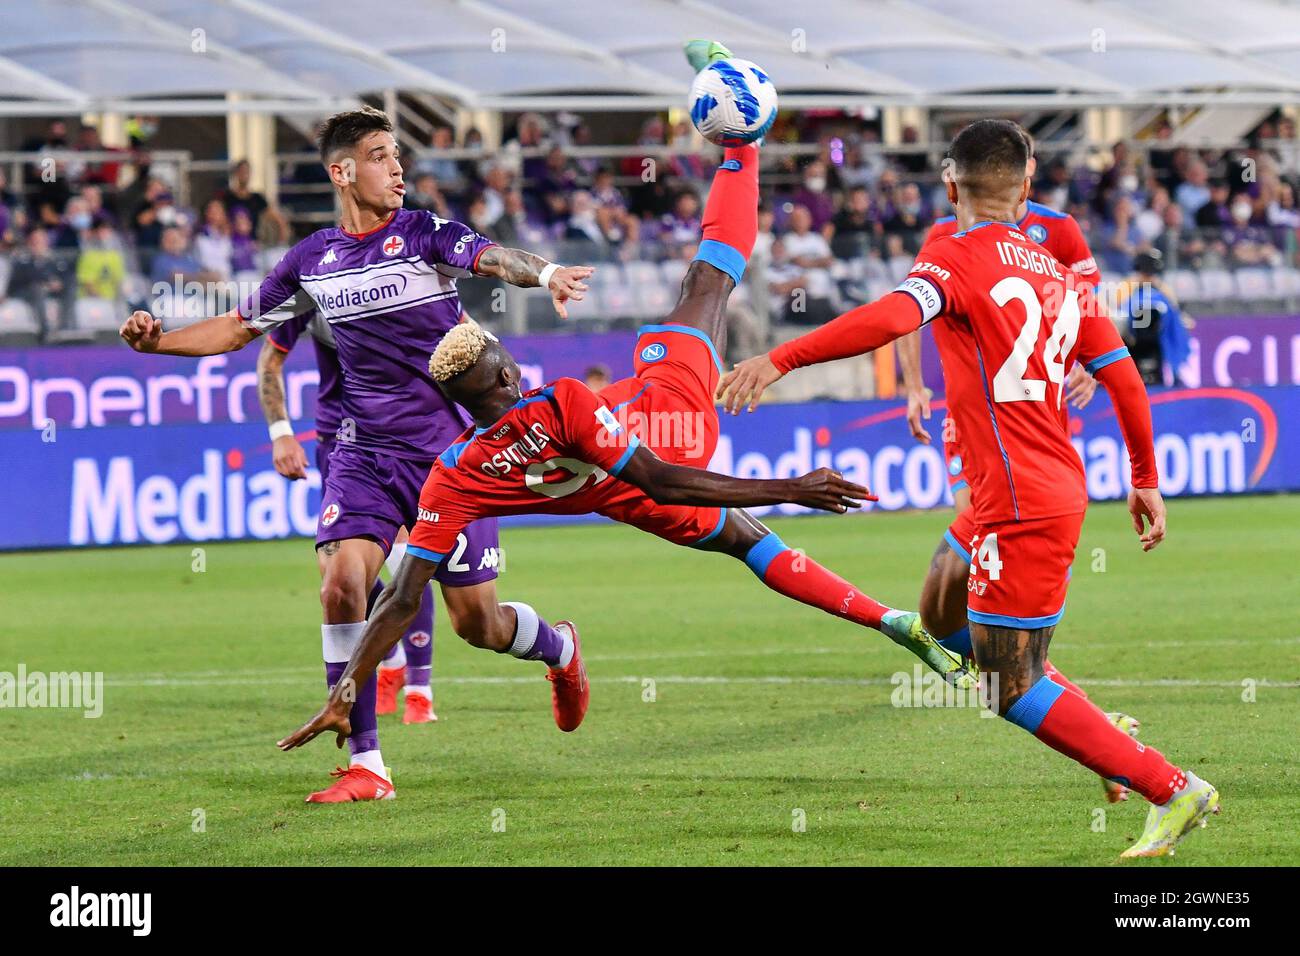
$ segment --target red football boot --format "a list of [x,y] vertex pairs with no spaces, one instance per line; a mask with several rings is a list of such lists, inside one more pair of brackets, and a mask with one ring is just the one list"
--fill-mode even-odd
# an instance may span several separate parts
[[405,686],[406,668],[403,666],[395,668],[386,668],[382,667],[378,668],[376,707],[376,715],[394,714],[397,710],[397,694]]
[[569,632],[574,645],[574,654],[568,665],[562,669],[548,668],[546,679],[552,683],[553,712],[556,724],[562,731],[569,732],[576,730],[583,721],[588,706],[590,693],[588,679],[582,659],[578,631],[571,621],[561,621],[554,625],[557,630],[563,628]]
[[438,719],[433,710],[432,701],[421,694],[407,692],[405,699],[405,708],[402,723],[407,724],[435,723]]
[[396,790],[391,782],[361,766],[355,764],[346,769],[336,768],[330,775],[339,779],[327,789],[310,794],[305,801],[311,803],[327,803],[394,799]]

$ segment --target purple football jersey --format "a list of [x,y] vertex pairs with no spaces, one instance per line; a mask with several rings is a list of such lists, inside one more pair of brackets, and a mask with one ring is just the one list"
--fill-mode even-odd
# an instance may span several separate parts
[[382,226],[364,235],[353,235],[336,226],[318,231],[291,248],[238,311],[246,326],[264,332],[292,318],[287,311],[276,311],[299,291],[306,292],[333,333],[342,375],[342,436],[352,433],[355,446],[420,461],[432,461],[471,421],[465,412],[443,396],[428,373],[428,360],[446,332],[459,321],[462,311],[455,279],[470,274],[482,251],[495,244],[458,221],[440,219],[428,211],[400,209]]
[[304,332],[309,336],[314,347],[319,374],[319,382],[315,405],[315,424],[318,437],[324,439],[334,438],[342,419],[342,375],[332,331],[314,308],[272,328],[268,333],[268,338],[276,348],[288,354]]

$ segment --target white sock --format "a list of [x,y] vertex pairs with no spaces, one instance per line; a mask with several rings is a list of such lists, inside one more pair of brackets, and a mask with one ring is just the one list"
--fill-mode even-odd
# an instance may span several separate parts
[[554,625],[553,629],[559,634],[563,641],[563,647],[560,658],[560,662],[555,669],[561,670],[568,666],[572,659],[576,650],[576,647],[572,639],[571,631],[566,627],[562,628]]
[[417,695],[423,697],[431,702],[432,700],[432,691],[430,685],[415,685],[407,684],[404,689],[405,696]]
[[391,781],[379,749],[376,749],[353,755],[350,760],[350,766],[359,765],[386,780]]
[[[540,622],[537,612],[529,605],[519,602],[502,602],[504,606],[510,606],[516,610],[517,621],[514,639],[508,651],[512,656],[527,660],[536,643]],[[570,663],[573,657],[575,650],[571,635],[567,629],[553,628],[560,637],[563,643],[559,665],[549,665],[554,669],[562,669]]]
[[382,669],[398,669],[406,666],[407,661],[403,643],[399,641],[396,646],[395,651],[391,657],[381,661],[379,667]]
[[394,545],[391,550],[385,561],[385,565],[391,575],[395,575],[406,552],[407,544],[403,542]]
[[340,624],[321,624],[323,660],[327,663],[347,663],[359,642],[365,627],[365,621]]

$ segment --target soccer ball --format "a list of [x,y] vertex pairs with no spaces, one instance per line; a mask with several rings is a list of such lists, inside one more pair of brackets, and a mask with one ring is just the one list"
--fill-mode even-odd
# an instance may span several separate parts
[[696,128],[705,139],[720,146],[739,146],[754,142],[764,136],[772,126],[777,114],[777,92],[767,73],[751,61],[737,58],[727,58],[714,61],[697,75],[692,85],[689,98],[691,118]]

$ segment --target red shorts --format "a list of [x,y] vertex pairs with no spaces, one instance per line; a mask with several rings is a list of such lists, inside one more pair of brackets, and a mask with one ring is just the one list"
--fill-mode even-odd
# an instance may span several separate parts
[[[635,375],[609,385],[599,393],[621,425],[667,462],[691,467],[706,468],[716,448],[719,435],[719,422],[713,398],[722,367],[709,335],[685,325],[650,325],[640,328],[634,354]],[[717,535],[725,520],[726,508],[690,506],[658,505],[639,490],[629,485],[598,513],[681,545],[697,545]]]
[[1083,512],[1069,515],[1018,522],[1000,522],[976,526],[968,550],[971,557],[968,585],[968,619],[975,623],[1030,630],[1055,625],[1063,615],[1071,568],[1083,521]]
[[719,422],[713,397],[722,367],[710,338],[700,330],[684,325],[650,325],[640,328],[634,355],[635,375],[609,385],[599,393],[621,425],[668,462],[702,468],[707,467],[719,439]]

